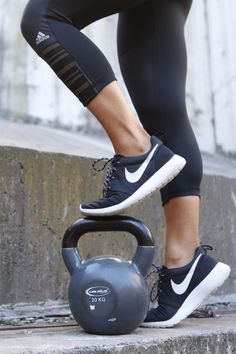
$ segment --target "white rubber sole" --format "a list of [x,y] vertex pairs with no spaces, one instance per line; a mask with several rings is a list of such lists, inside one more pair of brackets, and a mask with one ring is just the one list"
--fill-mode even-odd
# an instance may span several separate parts
[[172,327],[190,315],[210,294],[223,284],[226,279],[227,279],[229,275],[231,270],[229,266],[223,263],[218,262],[211,272],[208,275],[189,295],[184,302],[175,315],[170,319],[166,321],[158,322],[143,322],[140,327],[155,328],[161,328]]
[[120,203],[106,208],[96,209],[83,209],[80,205],[80,212],[85,215],[96,216],[103,216],[116,214],[121,212],[145,197],[154,191],[162,188],[170,182],[174,177],[178,175],[178,174],[186,164],[186,160],[182,157],[178,155],[175,155],[163,166],[149,179],[134,193],[129,197],[125,200]]

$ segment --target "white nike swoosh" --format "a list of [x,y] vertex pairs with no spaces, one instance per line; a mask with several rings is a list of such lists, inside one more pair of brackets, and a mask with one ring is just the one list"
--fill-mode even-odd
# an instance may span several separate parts
[[134,172],[129,172],[125,167],[125,176],[128,182],[131,183],[136,183],[141,178],[154,154],[156,150],[159,145],[158,143],[151,151],[145,160],[139,168]]
[[190,283],[196,267],[200,258],[203,255],[201,254],[200,254],[195,261],[192,266],[184,280],[181,283],[177,284],[171,279],[171,285],[173,290],[176,294],[181,295],[186,291]]

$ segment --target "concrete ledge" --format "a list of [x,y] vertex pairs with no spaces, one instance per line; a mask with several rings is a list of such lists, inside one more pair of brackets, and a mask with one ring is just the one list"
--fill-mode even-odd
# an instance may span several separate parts
[[19,124],[3,120],[0,119],[0,145],[8,147],[18,147],[42,152],[57,153],[62,153],[72,155],[83,156],[97,158],[101,157],[112,156],[112,146],[108,139],[104,139],[104,137],[94,136],[96,137],[86,137],[85,135],[78,132],[72,132],[31,124]]
[[100,336],[87,334],[82,331],[76,326],[65,328],[43,329],[37,329],[10,331],[0,333],[0,354],[80,354],[84,353],[113,354],[132,354],[136,353],[155,354],[212,354],[235,353],[236,343],[236,333],[235,314],[227,314],[217,318],[197,319],[187,319],[173,329],[147,329],[139,328],[129,335],[117,336]]
[[[90,200],[100,196],[103,182],[103,174],[99,174],[93,171],[91,167],[92,160],[88,158],[66,154],[41,151],[20,147],[0,146],[0,275],[0,304],[44,301],[50,299],[66,299],[69,276],[66,271],[61,256],[61,239],[66,228],[80,216],[78,211],[80,202]],[[202,242],[213,245],[214,249],[213,255],[222,261],[231,264],[232,272],[224,287],[218,290],[218,294],[228,294],[236,292],[236,266],[235,259],[236,245],[235,241],[236,219],[236,176],[233,161],[231,165],[231,176],[224,176],[223,171],[218,175],[215,171],[223,165],[214,161],[214,167],[208,169],[213,173],[205,174],[202,186],[201,230]],[[134,239],[125,233],[99,233],[88,235],[81,240],[79,246],[82,256],[88,258],[98,254],[115,254],[128,258],[132,257],[136,246]],[[156,241],[156,263],[161,265],[164,245],[164,226],[163,217],[159,194],[156,193],[141,203],[128,210],[127,214],[138,218],[145,222],[150,229]],[[224,168],[230,165],[230,160],[224,159]],[[99,153],[99,147],[93,141],[94,148]],[[41,136],[42,142],[45,136],[42,132]],[[39,129],[34,126],[31,131],[33,135],[33,129]],[[50,137],[54,136],[51,131]]]

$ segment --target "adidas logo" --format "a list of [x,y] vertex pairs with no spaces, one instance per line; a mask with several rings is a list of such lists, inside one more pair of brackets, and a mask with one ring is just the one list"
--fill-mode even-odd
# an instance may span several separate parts
[[45,34],[41,32],[38,32],[36,39],[36,45],[38,45],[42,42],[50,38],[50,36]]

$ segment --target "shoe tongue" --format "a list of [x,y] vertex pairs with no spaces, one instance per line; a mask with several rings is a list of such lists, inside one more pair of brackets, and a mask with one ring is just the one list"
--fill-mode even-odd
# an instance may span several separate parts
[[194,259],[199,255],[203,253],[202,247],[200,246],[196,248],[195,252]]
[[162,272],[167,271],[168,271],[168,269],[164,264],[161,268],[161,272],[164,271]]
[[120,154],[116,154],[115,153],[114,158],[121,158],[126,156]]
[[170,269],[168,269],[164,264],[160,269],[160,274],[164,274],[162,275],[167,274],[168,274],[168,273]]
[[126,160],[126,157],[123,155],[119,154],[115,154],[113,158],[113,162],[112,160],[113,164],[115,161],[115,163],[119,161],[123,164],[123,162],[127,161]]
[[119,154],[115,154],[112,159],[111,162],[113,164],[125,158],[123,155]]

